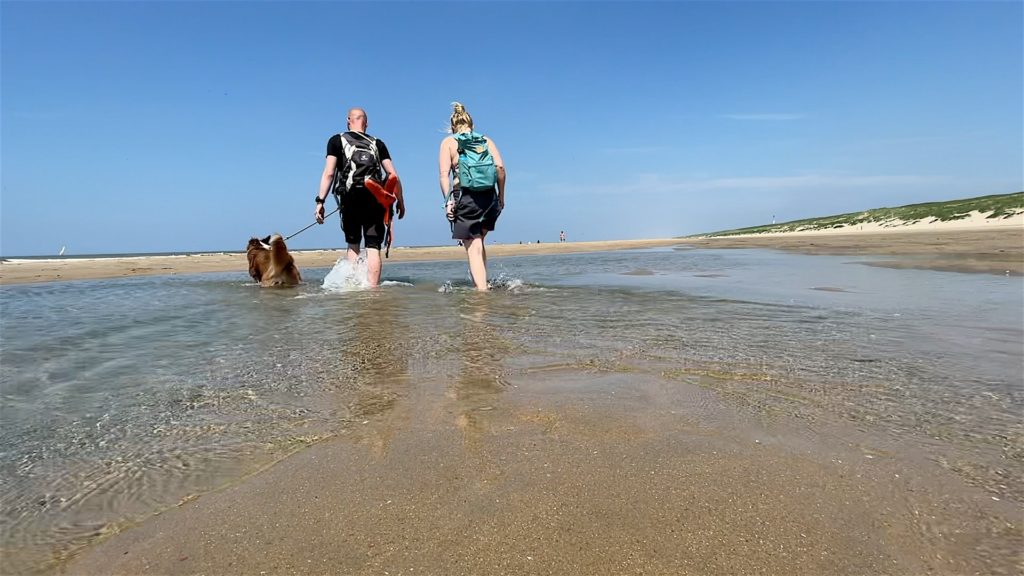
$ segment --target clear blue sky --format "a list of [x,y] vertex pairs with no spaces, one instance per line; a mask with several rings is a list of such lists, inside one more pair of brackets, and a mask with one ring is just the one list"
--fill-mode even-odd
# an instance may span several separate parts
[[[50,255],[66,244],[69,254],[242,250],[248,238],[277,231],[288,235],[311,222],[327,138],[343,128],[348,106],[367,109],[371,133],[387,142],[406,189],[408,216],[396,226],[396,246],[450,244],[438,189],[435,158],[454,99],[466,104],[478,127],[501,147],[509,172],[506,210],[489,241],[556,241],[561,229],[573,240],[665,237],[885,206],[1017,191],[1023,189],[1024,13],[1021,2],[797,2],[787,3],[679,2],[351,3],[307,2],[5,2],[0,3],[2,31],[2,171],[0,177],[0,255]],[[291,248],[340,247],[343,241],[336,219],[295,237]]]

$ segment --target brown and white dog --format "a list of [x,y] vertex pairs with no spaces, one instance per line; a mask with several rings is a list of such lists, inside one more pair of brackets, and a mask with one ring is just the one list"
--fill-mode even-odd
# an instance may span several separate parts
[[254,237],[250,239],[246,251],[249,264],[249,275],[263,287],[278,287],[298,285],[301,281],[301,275],[291,256],[281,235],[275,233],[264,241]]

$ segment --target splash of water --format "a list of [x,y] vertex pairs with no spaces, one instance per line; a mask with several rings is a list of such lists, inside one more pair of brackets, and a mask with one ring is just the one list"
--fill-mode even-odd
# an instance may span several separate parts
[[[366,290],[371,288],[368,276],[368,267],[364,256],[360,256],[353,264],[344,257],[339,258],[330,272],[325,276],[322,286],[325,291],[332,292],[345,292]],[[379,285],[383,287],[396,286],[414,286],[410,283],[394,280],[382,280]]]
[[519,292],[525,289],[526,285],[521,278],[516,278],[509,275],[504,272],[500,272],[495,278],[489,280],[488,285],[491,290],[501,290],[509,292]]
[[[526,290],[528,286],[522,279],[511,276],[501,271],[496,277],[489,279],[488,284],[488,288],[492,291],[503,291],[515,293],[521,292]],[[452,280],[446,280],[438,289],[438,293],[471,292],[477,290],[468,271],[466,281]]]
[[364,257],[360,256],[354,263],[350,263],[345,257],[341,257],[324,279],[322,286],[326,291],[342,292],[366,289],[370,287],[367,264]]

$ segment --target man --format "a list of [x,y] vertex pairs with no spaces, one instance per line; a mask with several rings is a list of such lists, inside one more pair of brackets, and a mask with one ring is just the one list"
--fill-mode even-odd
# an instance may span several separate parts
[[[347,260],[354,264],[360,254],[360,243],[364,242],[367,254],[368,281],[371,286],[379,286],[382,266],[380,248],[385,239],[385,208],[367,188],[365,183],[368,178],[382,183],[390,176],[398,177],[388,150],[383,142],[365,133],[368,123],[366,112],[360,108],[353,108],[348,112],[346,133],[333,135],[328,141],[326,160],[316,201],[315,216],[317,223],[324,223],[324,203],[329,192],[333,192],[341,210],[341,224],[347,245]],[[404,218],[405,210],[401,184],[399,179],[395,192],[398,219]],[[386,172],[386,176],[381,176],[381,168]]]

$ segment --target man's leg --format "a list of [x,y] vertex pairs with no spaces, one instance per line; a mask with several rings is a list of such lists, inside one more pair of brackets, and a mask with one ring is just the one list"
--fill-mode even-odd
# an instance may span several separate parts
[[475,285],[478,290],[484,291],[488,290],[485,258],[485,254],[483,249],[484,243],[483,238],[472,238],[464,241],[465,247],[470,268],[470,272]]
[[351,244],[351,243],[347,245],[347,260],[350,264],[354,265],[360,254],[360,244]]
[[367,261],[368,279],[370,286],[375,287],[379,285],[382,271],[382,261],[379,249],[367,248]]

